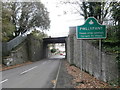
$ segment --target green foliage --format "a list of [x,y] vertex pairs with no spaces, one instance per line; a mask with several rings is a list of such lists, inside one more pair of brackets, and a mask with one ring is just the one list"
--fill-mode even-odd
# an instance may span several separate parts
[[57,51],[54,47],[52,50],[51,48],[51,53],[55,53]]
[[113,26],[109,26],[107,29],[107,33],[108,31],[107,35],[107,39],[105,40],[103,40],[103,48],[108,52],[110,52],[118,54],[120,53],[120,3],[118,2],[113,2],[111,5],[111,11],[110,9],[111,13],[111,18],[113,18],[114,22],[113,21]]
[[3,8],[2,13],[2,41],[7,41],[13,38],[13,33],[15,30],[15,26],[12,22],[11,19],[11,15],[12,15],[11,11],[7,10],[9,9]]
[[[2,11],[4,11],[3,14],[3,18],[5,18],[3,24],[3,30],[5,26],[5,28],[6,28],[2,34],[6,35],[5,34],[4,32],[6,32],[5,30],[9,31],[8,33],[12,34],[10,33],[14,32],[12,31],[11,30],[15,30],[14,31],[15,36],[13,37],[19,36],[21,34],[25,33],[27,31],[31,30],[31,28],[40,28],[41,30],[45,30],[49,29],[50,25],[49,14],[47,10],[44,5],[40,2],[4,2],[2,3],[3,7],[3,8],[7,9]],[[6,12],[10,11],[9,12],[9,13]],[[4,14],[5,12],[6,14],[6,15]],[[9,30],[7,29],[11,29]]]
[[113,2],[112,5],[111,13],[112,11],[112,16],[116,23],[118,21],[119,24],[120,22],[120,1],[118,2]]
[[113,20],[114,18],[114,26],[113,30],[115,30],[115,35],[116,39],[118,39],[120,43],[120,2],[113,2],[112,5],[112,10],[111,8],[112,16]]
[[114,80],[108,82],[111,86],[115,87],[120,86],[120,78],[118,78]]
[[14,20],[15,24],[19,26],[19,27],[16,28],[18,29],[15,33],[17,37],[21,32],[21,34],[24,33],[32,28],[36,28],[37,27],[42,29],[40,30],[47,30],[49,27],[50,22],[49,17],[49,12],[48,14],[47,10],[44,5],[40,2],[15,2],[17,3],[13,3],[12,11],[13,9],[14,13],[18,13],[21,12],[20,16],[18,17],[20,18],[17,18],[18,14],[15,14],[14,18],[15,18]]
[[32,35],[36,38],[40,40],[41,40],[46,37],[47,37],[47,34],[44,34],[43,32],[36,30],[35,30],[31,32],[31,36]]

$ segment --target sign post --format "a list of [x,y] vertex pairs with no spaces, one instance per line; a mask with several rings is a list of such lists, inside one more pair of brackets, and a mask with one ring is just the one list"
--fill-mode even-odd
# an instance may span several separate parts
[[[107,35],[106,28],[106,26],[104,25],[99,24],[97,20],[93,17],[89,17],[85,22],[83,25],[79,26],[76,27],[76,35],[77,39],[81,39],[80,46],[81,44],[81,53],[80,58],[81,56],[80,60],[81,58],[81,72],[82,70],[82,65],[83,59],[82,61],[83,50],[82,48],[83,44],[82,46],[83,42],[82,40],[85,39],[99,39],[99,59],[101,63],[101,69],[102,71],[102,67],[101,52],[101,39],[105,39]],[[100,70],[101,74],[102,74],[102,73]],[[82,74],[81,77],[82,79]]]

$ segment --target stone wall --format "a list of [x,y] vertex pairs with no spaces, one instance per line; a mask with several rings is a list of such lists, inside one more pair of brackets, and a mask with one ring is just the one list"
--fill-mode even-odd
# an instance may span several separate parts
[[2,63],[2,42],[0,40],[0,66]]
[[24,42],[22,43],[16,48],[10,52],[10,55],[3,58],[3,63],[8,66],[13,65],[20,64],[28,61],[29,60],[28,57],[27,44],[27,42]]
[[42,59],[43,59],[43,41],[40,39],[38,39],[31,35],[28,35],[27,42],[28,40],[28,50],[29,60],[32,61],[38,61]]
[[43,41],[34,37],[35,36],[29,35],[28,35],[27,39],[15,48],[10,52],[9,56],[3,57],[3,63],[8,66],[12,65],[19,64],[29,61],[38,61],[44,58],[43,53]]
[[[91,40],[80,40],[76,39],[76,36],[75,31],[76,31],[75,27],[71,27],[73,28],[70,28],[70,32],[67,40],[67,59],[70,64],[74,64],[78,67],[94,76],[99,79],[108,82],[106,81],[110,81],[118,78],[119,77],[118,68],[118,64],[117,64],[115,59],[116,55],[112,54],[113,55],[107,54],[104,52],[103,52],[100,54],[99,49],[95,48],[90,41]],[[100,56],[101,54],[101,59],[99,59],[99,54]]]

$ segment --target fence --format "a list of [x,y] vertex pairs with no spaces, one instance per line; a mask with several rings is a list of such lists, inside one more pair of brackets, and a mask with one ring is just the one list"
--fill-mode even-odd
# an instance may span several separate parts
[[26,36],[20,35],[22,36],[19,36],[15,38],[8,42],[3,42],[2,45],[2,52],[3,56],[7,55],[10,51],[21,43],[25,40],[27,36]]

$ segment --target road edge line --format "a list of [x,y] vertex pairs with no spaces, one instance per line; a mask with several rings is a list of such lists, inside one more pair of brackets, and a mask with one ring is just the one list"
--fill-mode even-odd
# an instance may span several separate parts
[[9,80],[7,79],[6,79],[2,81],[0,83],[1,84],[5,82]]
[[56,88],[57,83],[60,70],[61,66],[61,62],[62,62],[61,60],[58,70],[57,75],[55,80],[56,82],[53,87],[54,88]]

